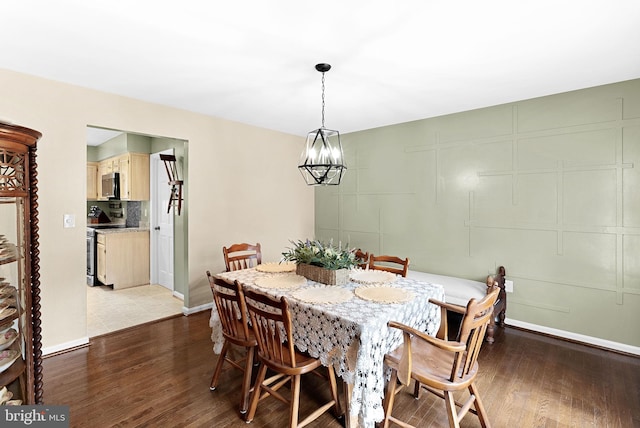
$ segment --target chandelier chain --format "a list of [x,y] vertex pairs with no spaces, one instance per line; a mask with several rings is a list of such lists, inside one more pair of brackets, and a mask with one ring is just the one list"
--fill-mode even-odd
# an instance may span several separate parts
[[322,123],[322,128],[326,127],[325,126],[325,74],[326,73],[322,72]]

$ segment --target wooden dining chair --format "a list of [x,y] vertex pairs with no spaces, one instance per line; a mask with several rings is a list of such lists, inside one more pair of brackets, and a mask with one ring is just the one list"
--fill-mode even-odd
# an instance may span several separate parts
[[261,247],[259,242],[254,245],[246,243],[239,244],[234,244],[228,247],[223,247],[223,253],[227,272],[254,267],[262,263]]
[[408,257],[404,259],[394,256],[383,255],[377,256],[371,254],[369,257],[369,269],[376,270],[380,270],[389,272],[406,277],[410,261]]
[[[244,414],[247,410],[251,391],[251,381],[254,358],[257,342],[253,330],[248,322],[248,316],[244,298],[243,287],[236,281],[232,284],[214,277],[207,271],[208,278],[221,324],[224,343],[213,374],[210,387],[211,392],[217,388],[220,376],[225,362],[243,372],[240,403],[240,413]],[[244,349],[244,355],[237,359],[233,358],[228,354],[234,354],[231,345]]]
[[[384,402],[385,417],[382,427],[387,428],[391,421],[404,427],[416,428],[412,425],[391,416],[396,393],[410,383],[411,379],[415,380],[414,396],[419,399],[420,390],[424,389],[444,399],[450,428],[459,428],[459,422],[470,411],[478,416],[481,427],[489,427],[490,423],[474,381],[478,372],[478,357],[490,319],[493,315],[493,306],[499,294],[498,288],[480,300],[471,299],[465,308],[431,299],[429,301],[440,306],[443,310],[463,311],[463,316],[457,339],[451,341],[447,340],[442,328],[435,339],[425,333],[400,323],[392,321],[388,322],[389,327],[400,329],[403,334],[403,345],[385,356],[385,364],[393,370],[388,384]],[[470,395],[464,404],[457,402],[453,393],[467,389]],[[459,412],[456,407],[461,407]]]
[[362,269],[366,269],[368,267],[369,263],[369,252],[364,252],[360,249],[356,249],[355,255],[357,259],[363,261],[356,266]]
[[[249,411],[246,418],[247,423],[251,422],[255,416],[258,403],[261,399],[271,396],[290,405],[289,428],[302,427],[310,423],[333,407],[337,416],[341,416],[341,411],[335,374],[332,366],[327,367],[331,394],[331,399],[309,415],[304,420],[299,421],[299,409],[301,376],[312,372],[321,366],[320,360],[298,351],[294,346],[292,321],[288,303],[284,296],[279,299],[275,299],[246,289],[245,296],[247,306],[258,344],[258,357],[260,365],[254,387]],[[289,399],[281,394],[278,390],[289,382],[291,393]],[[276,375],[265,380],[267,370],[275,371]]]

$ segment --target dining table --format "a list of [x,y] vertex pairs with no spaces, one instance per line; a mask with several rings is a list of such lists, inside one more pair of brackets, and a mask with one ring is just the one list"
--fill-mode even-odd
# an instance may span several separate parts
[[[402,336],[399,330],[388,328],[387,323],[392,320],[408,325],[433,336],[437,333],[440,323],[440,308],[429,302],[430,297],[444,302],[444,288],[440,285],[398,276],[378,276],[367,270],[353,269],[345,285],[327,285],[310,280],[296,274],[295,270],[284,272],[280,269],[267,270],[267,265],[216,274],[215,278],[231,283],[237,280],[246,289],[252,289],[277,298],[283,296],[288,300],[293,322],[294,338],[296,348],[320,360],[323,366],[333,366],[337,376],[342,377],[345,394],[346,410],[345,427],[350,428],[360,427],[371,428],[384,418],[383,403],[385,384],[390,375],[383,363],[385,354],[402,345]],[[214,353],[220,353],[224,340],[218,315],[214,306],[210,321]]]

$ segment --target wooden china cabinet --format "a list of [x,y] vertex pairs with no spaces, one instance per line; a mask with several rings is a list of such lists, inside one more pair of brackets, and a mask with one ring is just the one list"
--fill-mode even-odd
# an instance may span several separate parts
[[42,404],[43,386],[40,308],[39,235],[38,217],[36,145],[41,136],[39,131],[0,122],[0,399],[6,404]]

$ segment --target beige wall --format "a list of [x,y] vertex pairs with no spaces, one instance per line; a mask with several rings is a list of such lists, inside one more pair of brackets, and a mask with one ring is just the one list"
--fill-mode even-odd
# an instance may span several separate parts
[[514,281],[514,292],[509,295],[507,316],[510,323],[640,354],[640,79],[626,82],[343,135],[349,168],[342,186],[320,189],[316,193],[316,236],[338,239],[372,252],[409,256],[412,269],[482,280],[499,265],[506,265],[508,277]]
[[[86,214],[86,126],[90,125],[188,141],[188,174],[185,178],[189,202],[182,215],[188,219],[187,248],[183,255],[187,263],[188,291],[185,295],[185,307],[194,308],[211,302],[211,295],[205,275],[205,270],[220,271],[225,269],[220,248],[227,243],[245,241],[262,243],[265,261],[277,261],[290,240],[313,235],[313,188],[306,187],[296,167],[303,138],[103,93],[0,69],[0,117],[42,132],[43,136],[38,146],[39,204],[42,296],[43,346],[46,352],[86,342],[85,218]],[[76,214],[76,228],[63,229],[63,214]]]

